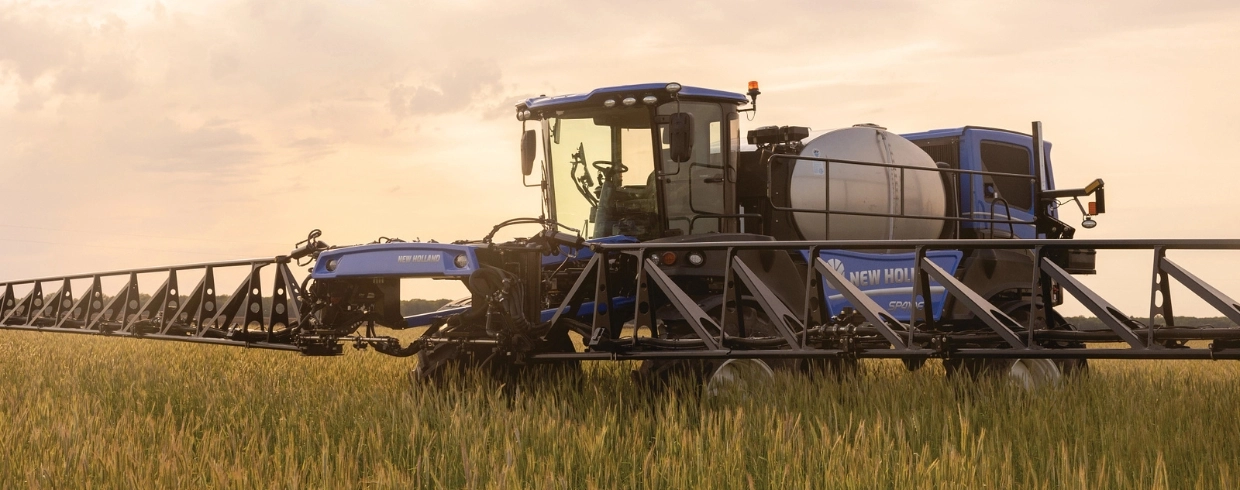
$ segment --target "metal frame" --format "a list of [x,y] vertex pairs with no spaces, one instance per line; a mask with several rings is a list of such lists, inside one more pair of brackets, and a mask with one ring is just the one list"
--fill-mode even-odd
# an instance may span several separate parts
[[[283,350],[300,350],[292,343],[293,337],[284,333],[298,326],[301,318],[301,296],[299,284],[289,269],[287,257],[278,257],[127,270],[34,279],[1,283],[4,292],[0,302],[0,329],[103,335],[203,343]],[[223,307],[218,304],[215,277],[215,269],[249,267],[249,272]],[[274,265],[276,269],[269,312],[264,309],[264,298],[259,273],[262,268]],[[145,301],[139,302],[142,292],[138,275],[164,273],[166,278]],[[178,271],[202,270],[202,277],[189,295],[182,295],[178,285]],[[127,277],[125,284],[113,295],[106,295],[101,285],[103,277]],[[89,279],[91,284],[75,301],[71,290],[71,281]],[[30,285],[30,292],[19,302],[13,294],[14,286]],[[49,295],[42,294],[44,283],[61,283],[60,290]]]
[[[587,338],[585,352],[530,352],[524,362],[596,360],[772,358],[985,358],[1240,359],[1240,327],[1188,328],[1173,325],[1170,278],[1235,322],[1240,323],[1240,304],[1168,258],[1173,250],[1240,250],[1240,240],[991,240],[912,240],[593,244],[594,253],[542,332],[549,336],[572,328]],[[52,277],[0,283],[0,329],[105,335],[333,354],[340,351],[321,350],[323,342],[380,341],[384,338],[323,337],[303,326],[303,295],[284,257]],[[1036,324],[1034,314],[1022,325],[926,256],[931,250],[1029,250],[1038,262],[1028,286],[1030,307],[1053,312],[1049,301],[1039,301],[1055,282],[1098,316],[1109,329],[1097,331],[1059,330]],[[1131,318],[1051,260],[1052,252],[1068,248],[1153,251],[1151,317],[1164,316],[1168,324],[1152,328]],[[914,250],[913,320],[902,323],[819,257],[823,250]],[[723,258],[723,296],[718,318],[686,291],[651,255],[666,252],[705,252]],[[794,313],[739,253],[758,249],[799,255],[808,250],[812,259],[804,272],[805,306]],[[927,306],[931,283],[939,284],[974,317],[964,329],[959,318],[936,318]],[[759,335],[743,323],[729,327],[728,306],[745,301],[764,315],[776,333]],[[214,270],[227,267],[249,267],[249,272],[225,305],[218,308]],[[687,336],[668,338],[660,325],[656,300],[672,307],[689,328]],[[854,306],[856,314],[827,311],[825,285],[841,292]],[[177,271],[200,269],[204,275],[188,296],[179,295]],[[137,276],[152,273],[168,274],[146,301],[137,301],[142,289]],[[620,318],[613,293],[625,289],[633,291],[633,317]],[[110,297],[104,296],[100,283],[104,277],[125,277],[123,288]],[[276,274],[269,295],[264,295],[258,272],[274,265]],[[499,346],[495,337],[441,339],[452,343]],[[635,276],[617,277],[621,261],[634,264]],[[72,279],[91,283],[79,296],[72,294]],[[1085,347],[1049,348],[1050,344],[1063,342]],[[31,288],[19,300],[13,286]],[[1208,347],[1185,345],[1193,340],[1212,342]],[[575,326],[564,326],[565,318],[582,318]],[[633,288],[617,288],[620,282],[630,281]],[[1127,347],[1100,346],[1121,342]],[[637,335],[644,326],[650,336]],[[46,294],[44,286],[59,288]]]
[[[595,316],[595,336],[586,352],[531,355],[529,361],[598,360],[769,358],[825,358],[838,357],[915,359],[931,357],[972,358],[1240,359],[1240,327],[1212,328],[1177,328],[1170,319],[1171,297],[1166,277],[1173,277],[1232,321],[1240,325],[1240,304],[1165,257],[1168,250],[1240,250],[1240,240],[995,240],[731,242],[647,244],[595,244],[595,256],[580,279],[558,310],[562,313],[574,310],[585,301],[606,302],[605,296],[586,294],[584,284],[605,274],[610,259],[627,254],[642,258],[636,281],[638,305],[632,324],[642,326],[655,325],[649,302],[652,287],[658,289],[690,325],[696,337],[676,340],[673,350],[666,343],[645,339],[610,337],[620,330],[602,327],[613,321]],[[1039,262],[1029,285],[1031,307],[1054,308],[1036,298],[1050,289],[1051,281],[1060,285],[1102,320],[1109,330],[1085,331],[1057,330],[1034,324],[1034,315],[1023,325],[925,257],[928,250],[979,250],[983,249],[1031,250]],[[912,304],[917,305],[932,282],[941,285],[988,330],[960,330],[937,324],[922,302],[916,307],[912,322],[902,323],[820,258],[817,252],[825,250],[915,250],[917,263]],[[1051,250],[1083,248],[1102,250],[1150,250],[1154,252],[1155,290],[1162,301],[1151,307],[1167,314],[1168,325],[1151,328],[1132,319],[1046,257]],[[712,319],[649,256],[662,252],[691,251],[723,254],[728,263],[724,276],[724,302],[739,300],[736,284],[742,284],[779,331],[777,338],[729,337],[722,332],[726,315]],[[809,251],[813,260],[806,277],[806,306],[796,316],[756,277],[737,253],[746,250]],[[823,282],[844,294],[866,321],[850,325],[825,313]],[[1128,343],[1128,348],[1098,347],[1046,348],[1042,344],[1066,341],[1083,344]],[[1186,347],[1185,340],[1212,341],[1209,347]]]

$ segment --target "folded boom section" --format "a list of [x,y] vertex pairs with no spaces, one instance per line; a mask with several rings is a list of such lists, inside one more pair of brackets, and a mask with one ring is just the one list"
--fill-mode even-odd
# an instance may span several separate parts
[[[295,334],[301,323],[300,286],[284,261],[273,259],[247,260],[118,271],[2,283],[3,296],[0,302],[0,328],[86,334],[94,334],[290,350],[295,350]],[[244,277],[228,295],[216,289],[216,273],[223,269],[243,273]],[[177,277],[191,273],[202,276],[188,294],[182,291]],[[274,268],[274,280],[271,288],[265,292],[259,274],[265,268]],[[139,276],[161,276],[162,282],[152,290],[139,281]],[[106,290],[102,284],[109,279],[123,279],[120,289]],[[80,294],[73,294],[73,282],[88,285]],[[44,292],[49,286],[59,288],[49,294]],[[19,296],[14,292],[23,289],[25,293]]]

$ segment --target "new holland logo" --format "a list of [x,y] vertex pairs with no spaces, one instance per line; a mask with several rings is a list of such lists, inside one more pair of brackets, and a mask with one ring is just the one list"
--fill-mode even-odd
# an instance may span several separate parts
[[441,261],[441,254],[414,254],[412,255],[401,255],[397,256],[397,263],[418,263],[437,262]]
[[841,274],[845,274],[845,267],[842,261],[837,258],[831,258],[826,261],[827,264]]

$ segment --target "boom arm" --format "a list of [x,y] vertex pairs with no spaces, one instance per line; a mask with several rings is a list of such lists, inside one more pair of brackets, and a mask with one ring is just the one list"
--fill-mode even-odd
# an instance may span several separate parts
[[[322,325],[314,316],[318,301],[311,301],[289,266],[290,262],[305,258],[313,259],[329,247],[317,240],[319,233],[316,229],[287,256],[137,269],[22,280],[0,283],[0,329],[104,335],[293,351],[309,355],[333,355],[341,353],[341,343],[346,341],[394,352],[399,351],[399,341],[390,337],[349,337],[359,326]],[[222,270],[225,276],[244,276],[231,295],[219,294],[216,281]],[[187,276],[200,277],[188,296],[179,287],[180,279]],[[270,289],[264,289],[262,277],[269,277],[272,282]],[[74,284],[86,287],[80,295],[73,294]],[[120,283],[119,289],[105,289],[105,282],[113,286]],[[162,280],[154,290],[149,289],[156,280]],[[57,290],[46,294],[45,286]]]

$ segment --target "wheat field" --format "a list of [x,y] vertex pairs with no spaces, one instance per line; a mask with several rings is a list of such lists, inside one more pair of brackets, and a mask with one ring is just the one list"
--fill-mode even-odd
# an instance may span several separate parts
[[0,488],[911,488],[1234,488],[1240,484],[1240,362],[1094,361],[1089,376],[1067,380],[1061,386],[1025,392],[1002,382],[947,379],[938,361],[910,374],[898,362],[866,361],[857,377],[784,375],[746,395],[703,399],[697,386],[679,386],[654,394],[630,381],[631,363],[588,364],[580,377],[523,383],[512,396],[486,378],[468,377],[443,388],[410,384],[407,374],[415,362],[357,350],[335,358],[309,358],[289,353],[163,342],[25,332],[0,333]]

